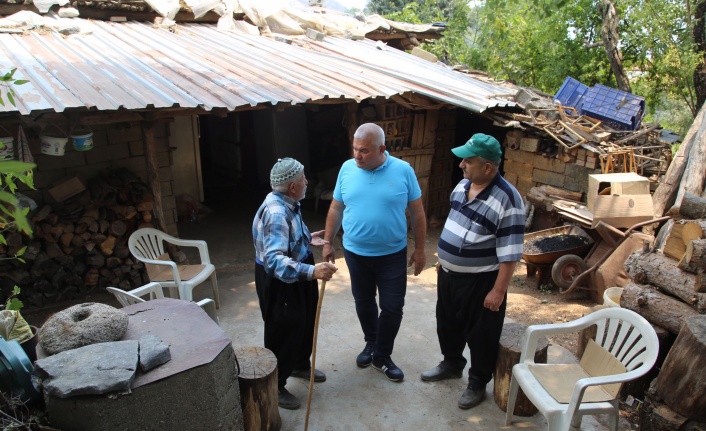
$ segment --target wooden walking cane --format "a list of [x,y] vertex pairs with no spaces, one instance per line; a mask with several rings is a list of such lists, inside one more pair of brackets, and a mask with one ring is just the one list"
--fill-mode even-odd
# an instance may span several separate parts
[[308,431],[309,416],[312,397],[315,372],[316,354],[317,341],[319,322],[320,314],[325,291],[326,280],[323,280],[320,289],[316,312],[313,338],[313,342],[311,366],[311,370],[306,414],[305,425],[305,431]]

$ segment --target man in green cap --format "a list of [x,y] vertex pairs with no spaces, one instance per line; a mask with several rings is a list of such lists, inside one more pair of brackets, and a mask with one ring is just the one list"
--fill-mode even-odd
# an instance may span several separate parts
[[461,377],[467,361],[462,354],[467,343],[470,350],[471,365],[468,371],[468,384],[457,405],[464,410],[474,407],[484,399],[486,386],[493,374],[505,315],[507,290],[517,262],[521,257],[523,249],[525,214],[522,198],[516,189],[499,174],[499,165],[502,158],[502,150],[498,141],[493,136],[477,133],[464,145],[451,150],[461,160],[460,165],[464,177],[451,193],[451,209],[438,242],[437,287],[438,298],[436,307],[437,333],[443,359],[439,365],[421,374],[421,379],[430,382]]

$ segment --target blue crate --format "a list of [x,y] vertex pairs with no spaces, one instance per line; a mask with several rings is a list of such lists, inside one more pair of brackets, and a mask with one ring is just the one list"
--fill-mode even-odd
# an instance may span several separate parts
[[643,97],[598,84],[594,86],[584,95],[582,108],[583,114],[602,121],[610,127],[616,130],[635,130],[639,128],[644,115],[645,101]]
[[554,97],[553,101],[561,103],[562,106],[569,106],[575,108],[578,113],[581,114],[584,95],[588,91],[588,87],[575,79],[567,76],[564,82]]

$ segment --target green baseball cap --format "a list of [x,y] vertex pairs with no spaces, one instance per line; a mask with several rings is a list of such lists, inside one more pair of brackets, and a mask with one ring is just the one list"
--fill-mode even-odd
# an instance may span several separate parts
[[489,135],[478,133],[472,136],[464,145],[452,149],[453,154],[460,158],[470,158],[478,156],[489,161],[499,161],[502,157],[502,151],[498,140]]

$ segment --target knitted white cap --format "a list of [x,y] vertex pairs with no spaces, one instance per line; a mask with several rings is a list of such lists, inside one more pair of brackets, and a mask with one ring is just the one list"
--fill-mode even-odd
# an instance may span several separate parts
[[287,183],[293,179],[304,170],[304,166],[296,160],[292,158],[282,158],[277,161],[273,167],[270,174],[270,182],[272,187]]

